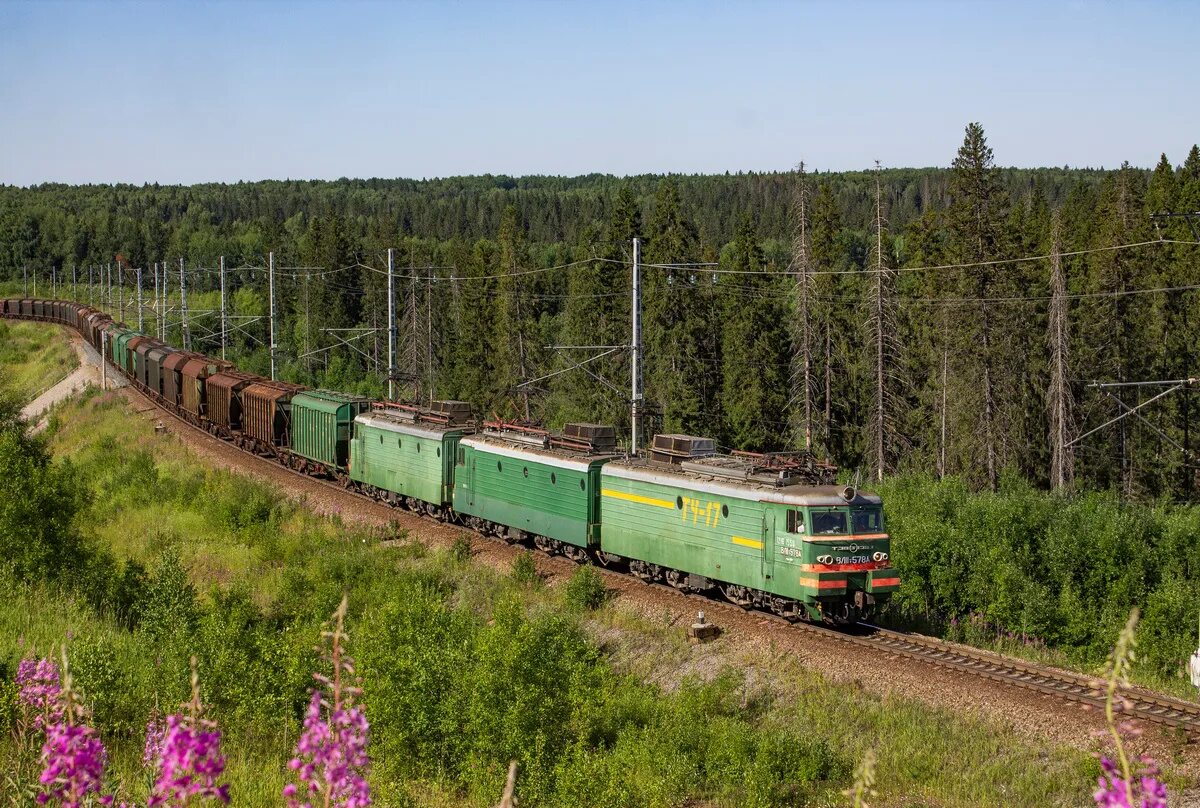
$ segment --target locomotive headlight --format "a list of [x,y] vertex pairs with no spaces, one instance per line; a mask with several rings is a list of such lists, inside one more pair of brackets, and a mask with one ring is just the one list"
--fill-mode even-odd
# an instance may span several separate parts
[[828,564],[832,563],[832,556],[828,555],[821,555],[816,558],[816,561],[821,564]]
[[872,556],[874,561],[879,562],[884,560],[887,558],[887,554],[882,552],[877,551]]

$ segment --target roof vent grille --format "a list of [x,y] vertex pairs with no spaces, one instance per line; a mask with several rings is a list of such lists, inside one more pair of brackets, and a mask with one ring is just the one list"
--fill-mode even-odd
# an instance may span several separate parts
[[651,448],[651,459],[655,461],[677,465],[685,461],[712,456],[716,453],[715,441],[711,438],[691,436],[678,434],[659,434],[654,436]]

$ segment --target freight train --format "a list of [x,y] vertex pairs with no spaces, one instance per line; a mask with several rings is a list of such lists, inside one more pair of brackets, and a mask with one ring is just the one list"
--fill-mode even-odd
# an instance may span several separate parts
[[835,470],[806,453],[718,453],[712,439],[681,435],[656,435],[644,456],[631,456],[619,449],[612,426],[569,423],[561,433],[503,421],[476,422],[469,403],[437,400],[426,406],[401,405],[276,381],[240,372],[229,362],[174,348],[125,326],[97,309],[61,300],[3,299],[0,308],[3,317],[59,323],[74,328],[136,387],[164,408],[217,437],[303,473],[327,479],[373,499],[582,562],[624,566],[636,577],[690,592],[720,594],[740,607],[765,609],[789,619],[845,624],[867,616],[897,590],[901,580],[889,561],[890,545],[879,496],[833,483]]

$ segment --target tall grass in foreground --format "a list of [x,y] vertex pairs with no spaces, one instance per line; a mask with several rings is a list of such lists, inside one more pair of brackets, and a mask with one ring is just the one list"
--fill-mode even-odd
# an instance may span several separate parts
[[[222,727],[223,778],[236,805],[279,805],[293,772],[288,765],[310,708],[311,672],[321,664],[312,642],[345,594],[351,598],[344,625],[354,638],[364,709],[371,718],[372,790],[377,805],[492,805],[499,798],[510,759],[519,760],[519,795],[526,806],[674,806],[689,801],[716,806],[842,805],[858,749],[878,750],[877,788],[881,805],[1078,805],[1097,767],[1082,754],[1032,745],[997,727],[816,677],[786,657],[765,656],[659,686],[614,665],[610,639],[603,650],[593,635],[623,621],[584,571],[565,588],[542,586],[521,564],[515,575],[480,567],[460,547],[436,553],[394,531],[347,527],[336,517],[321,517],[244,478],[202,467],[170,437],[156,436],[113,397],[92,395],[64,409],[52,430],[63,485],[78,485],[78,519],[59,527],[79,532],[81,556],[50,571],[0,569],[0,679],[11,684],[18,660],[67,643],[73,675],[108,753],[109,782],[119,784],[123,800],[145,803],[154,789],[142,763],[147,720],[189,700],[194,655],[210,717]],[[622,643],[671,643],[678,639],[673,627],[624,624]],[[10,730],[17,719],[16,693],[7,683],[0,693],[0,722]],[[2,734],[0,764],[10,771],[18,749]]]

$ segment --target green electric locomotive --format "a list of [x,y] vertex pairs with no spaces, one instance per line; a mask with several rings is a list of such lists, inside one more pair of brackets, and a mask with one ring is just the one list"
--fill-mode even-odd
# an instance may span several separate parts
[[471,527],[514,541],[529,540],[545,552],[559,552],[581,563],[600,548],[600,474],[604,464],[618,457],[613,427],[585,424],[568,424],[563,433],[500,422],[489,422],[482,433],[461,440],[455,465],[454,510]]
[[890,564],[890,542],[883,525],[882,504],[879,496],[832,484],[833,470],[815,463],[806,455],[717,454],[712,439],[679,435],[656,435],[649,456],[607,463],[602,470],[602,560],[628,559],[631,572],[644,580],[662,581],[685,591],[719,590],[727,599],[741,606],[765,608],[787,618],[846,623],[866,616],[899,587],[899,576]]
[[434,401],[429,408],[397,405],[383,405],[355,417],[353,438],[349,448],[349,478],[359,490],[382,500],[439,518],[445,518],[450,514],[454,485],[454,461],[460,440],[475,431],[470,404],[459,401]]

